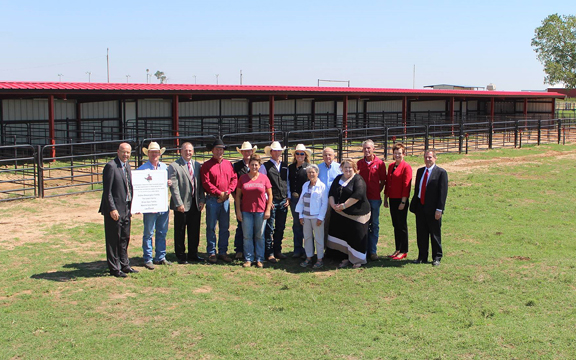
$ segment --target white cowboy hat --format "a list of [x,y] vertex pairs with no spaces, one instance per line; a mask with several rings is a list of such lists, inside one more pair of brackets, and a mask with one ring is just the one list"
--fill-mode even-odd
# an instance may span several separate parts
[[270,146],[266,146],[264,150],[265,154],[268,156],[270,156],[270,151],[273,150],[283,151],[287,148],[286,147],[282,147],[278,141],[273,141]]
[[252,147],[251,143],[247,141],[248,142],[243,142],[241,148],[236,148],[239,153],[241,153],[241,151],[251,150],[254,152],[256,152],[257,148],[257,146]]
[[292,156],[295,156],[295,152],[299,151],[303,151],[307,153],[308,157],[311,157],[312,152],[311,150],[306,148],[304,144],[297,144],[297,145],[294,150],[291,151]]
[[148,148],[144,147],[142,148],[142,152],[146,155],[148,155],[148,152],[151,150],[155,150],[160,151],[160,155],[162,155],[166,150],[166,148],[164,147],[160,148],[160,145],[156,142],[150,142]]

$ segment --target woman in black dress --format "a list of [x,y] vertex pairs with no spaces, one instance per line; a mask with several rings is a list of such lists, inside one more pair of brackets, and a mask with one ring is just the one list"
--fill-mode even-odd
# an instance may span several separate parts
[[348,256],[338,266],[340,269],[353,263],[353,268],[358,268],[366,263],[366,259],[368,228],[371,213],[370,205],[366,196],[366,185],[362,177],[356,174],[357,170],[356,163],[350,159],[344,159],[341,164],[342,175],[335,178],[329,192],[329,204],[331,208],[331,219],[328,232],[327,247],[338,251]]

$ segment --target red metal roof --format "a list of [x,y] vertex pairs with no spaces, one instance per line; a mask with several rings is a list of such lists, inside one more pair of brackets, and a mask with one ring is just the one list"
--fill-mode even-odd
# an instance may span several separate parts
[[339,93],[343,95],[354,94],[369,94],[376,95],[380,94],[399,95],[425,95],[488,97],[562,98],[566,95],[552,92],[491,91],[477,90],[447,90],[376,88],[332,87],[292,86],[236,85],[153,84],[127,83],[95,83],[73,82],[0,82],[0,91],[6,93],[12,91],[32,91],[36,92],[41,91],[53,92],[58,91],[70,91],[75,93],[80,92],[84,93],[113,92],[123,91],[130,92],[153,92],[212,93],[218,93],[222,92],[231,93],[268,93],[272,94],[279,93],[283,94],[290,93],[329,94]]

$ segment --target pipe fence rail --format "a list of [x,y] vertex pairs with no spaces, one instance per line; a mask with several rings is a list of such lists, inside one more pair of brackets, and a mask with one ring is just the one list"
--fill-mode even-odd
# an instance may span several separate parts
[[[399,142],[404,144],[408,155],[419,154],[427,148],[434,148],[441,153],[467,153],[471,151],[552,143],[563,144],[576,141],[576,118],[554,119],[527,119],[521,118],[502,121],[465,122],[461,121],[454,123],[409,125],[408,121],[395,126],[348,128],[328,127],[320,129],[301,129],[298,120],[288,131],[255,131],[240,133],[222,133],[222,127],[214,134],[194,133],[176,136],[168,132],[158,132],[158,136],[83,142],[69,142],[50,145],[19,144],[0,146],[0,201],[40,197],[49,197],[97,191],[101,189],[103,166],[115,157],[120,142],[129,142],[133,148],[131,160],[135,169],[146,160],[142,152],[142,147],[148,147],[152,140],[167,148],[161,160],[170,163],[180,157],[180,145],[188,141],[194,145],[196,161],[205,161],[211,157],[210,144],[220,136],[227,146],[225,157],[232,161],[242,158],[236,150],[246,140],[257,146],[260,153],[273,141],[278,141],[287,148],[283,159],[288,162],[291,151],[300,142],[313,151],[311,162],[318,163],[322,160],[322,150],[328,146],[333,148],[339,158],[362,158],[362,141],[372,139],[375,144],[375,154],[388,161],[393,144]],[[93,131],[90,139],[103,138],[106,133]],[[328,125],[331,117],[327,116],[321,123]],[[143,136],[144,131],[130,134]]]

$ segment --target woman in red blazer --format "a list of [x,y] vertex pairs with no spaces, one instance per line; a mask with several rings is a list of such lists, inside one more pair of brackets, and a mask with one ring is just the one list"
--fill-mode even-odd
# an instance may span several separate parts
[[393,260],[400,260],[406,258],[408,250],[408,229],[407,225],[408,201],[411,189],[412,175],[412,169],[410,165],[404,161],[405,152],[405,148],[403,144],[399,143],[394,145],[393,150],[393,157],[395,161],[388,166],[387,179],[384,194],[384,207],[390,208],[390,212],[394,229],[396,251],[389,257]]

